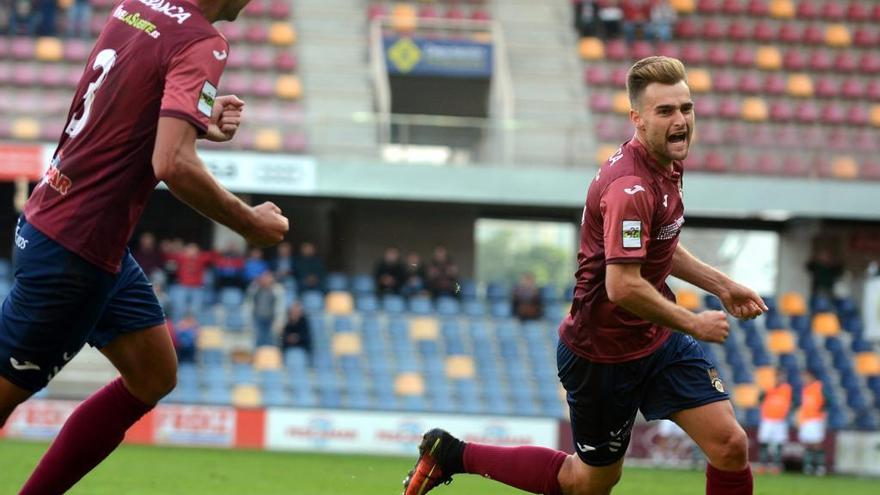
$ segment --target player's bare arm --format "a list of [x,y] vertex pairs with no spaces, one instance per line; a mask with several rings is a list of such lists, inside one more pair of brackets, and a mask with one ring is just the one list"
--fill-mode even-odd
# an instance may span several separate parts
[[223,142],[230,141],[234,136],[241,122],[245,102],[234,95],[224,95],[216,98],[213,107],[208,129],[204,138],[215,142]]
[[700,340],[711,342],[722,342],[728,337],[729,325],[723,311],[707,311],[696,314],[668,300],[641,276],[641,263],[616,263],[606,266],[606,288],[609,300],[636,315],[651,322],[687,333]]
[[752,319],[767,311],[766,305],[760,296],[752,290],[736,282],[720,271],[701,261],[679,244],[673,256],[672,275],[718,296],[727,311],[733,316],[740,319]]
[[281,214],[280,208],[268,201],[253,208],[222,187],[206,168],[195,151],[196,129],[186,121],[171,117],[160,117],[152,161],[154,172],[157,179],[164,182],[175,196],[209,218],[229,227],[243,236],[250,243],[259,246],[275,245],[282,240],[289,227],[288,219]]

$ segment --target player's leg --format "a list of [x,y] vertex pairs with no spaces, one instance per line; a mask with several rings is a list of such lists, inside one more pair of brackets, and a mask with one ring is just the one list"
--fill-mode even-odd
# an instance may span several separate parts
[[713,495],[751,495],[753,488],[752,474],[748,463],[746,434],[736,420],[727,394],[715,368],[706,359],[702,350],[693,338],[676,332],[659,355],[656,364],[657,373],[646,388],[642,411],[647,420],[669,418],[676,422],[699,446],[708,458],[707,471],[707,493]]
[[0,428],[2,428],[17,406],[29,398],[33,393],[16,385],[1,376],[0,377]]
[[100,349],[123,375],[85,400],[68,419],[60,432],[21,491],[21,495],[64,493],[112,452],[121,443],[128,428],[153,408],[156,402],[174,387],[176,372],[176,358],[160,307],[144,274],[129,256],[123,263],[123,268],[103,315],[89,338],[89,343]]

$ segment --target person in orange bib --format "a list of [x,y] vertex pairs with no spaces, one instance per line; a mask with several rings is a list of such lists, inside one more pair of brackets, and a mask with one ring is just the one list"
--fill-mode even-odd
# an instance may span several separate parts
[[825,438],[825,421],[823,384],[808,370],[804,370],[803,375],[803,384],[801,406],[797,413],[798,429],[798,440],[805,447],[803,467],[804,472],[808,474],[824,475],[826,471],[825,462],[825,453],[822,445]]
[[778,369],[776,373],[775,386],[765,392],[761,407],[761,420],[758,432],[758,440],[760,447],[759,462],[771,472],[779,472],[781,468],[781,452],[783,444],[788,440],[788,418],[792,401],[792,387],[787,381],[784,370]]

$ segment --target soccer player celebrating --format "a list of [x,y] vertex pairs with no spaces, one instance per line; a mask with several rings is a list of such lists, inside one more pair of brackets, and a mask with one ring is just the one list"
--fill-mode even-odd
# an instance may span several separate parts
[[575,451],[574,455],[539,447],[498,447],[462,442],[441,429],[432,430],[424,434],[417,463],[404,482],[404,495],[421,495],[459,473],[475,473],[532,493],[576,495],[609,493],[621,477],[623,461],[637,409],[649,420],[669,418],[683,428],[708,457],[706,492],[713,495],[752,494],[753,481],[747,457],[747,437],[736,418],[719,376],[695,341],[724,342],[730,329],[725,314],[719,310],[693,313],[674,303],[674,295],[664,281],[671,274],[718,296],[731,316],[744,319],[756,317],[767,309],[759,295],[699,260],[677,243],[684,220],[682,198],[682,162],[687,156],[694,129],[694,109],[683,64],[674,58],[651,57],[636,62],[626,75],[635,136],[619,148],[600,169],[589,188],[582,221],[576,288],[571,312],[561,324],[558,352],[558,374],[567,393]]
[[232,140],[239,125],[244,102],[233,96],[217,96],[217,86],[228,56],[228,42],[211,24],[218,20],[234,20],[249,0],[123,0],[115,6],[89,57],[49,170],[35,189],[16,227],[14,261],[15,283],[0,312],[0,427],[17,406],[42,387],[87,343],[100,349],[122,376],[94,394],[75,410],[21,491],[23,495],[64,493],[115,449],[128,429],[176,385],[177,364],[165,317],[148,280],[125,246],[157,182],[163,180],[174,195],[206,216],[235,230],[254,245],[270,245],[280,242],[288,229],[288,220],[272,202],[250,207],[220,186],[196,154],[197,137],[218,141]]

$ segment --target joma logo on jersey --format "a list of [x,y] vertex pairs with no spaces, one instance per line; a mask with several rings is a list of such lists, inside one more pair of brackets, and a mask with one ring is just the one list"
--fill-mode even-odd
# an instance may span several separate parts
[[72,181],[66,176],[60,172],[58,168],[50,167],[47,171],[46,178],[46,182],[56,191],[63,195],[67,194],[72,186]]
[[186,11],[181,6],[174,5],[166,0],[138,0],[139,2],[155,11],[159,12],[173,19],[177,20],[178,24],[182,24],[192,15]]

